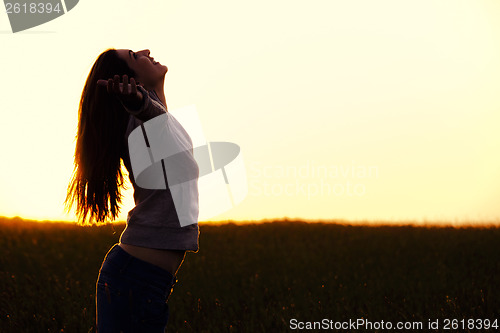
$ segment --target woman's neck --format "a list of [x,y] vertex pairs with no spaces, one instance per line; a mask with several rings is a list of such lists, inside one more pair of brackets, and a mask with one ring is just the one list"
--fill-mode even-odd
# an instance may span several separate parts
[[163,81],[156,86],[151,89],[155,91],[155,92],[158,97],[167,110],[168,111],[167,105],[166,104],[166,100],[164,92],[164,83]]

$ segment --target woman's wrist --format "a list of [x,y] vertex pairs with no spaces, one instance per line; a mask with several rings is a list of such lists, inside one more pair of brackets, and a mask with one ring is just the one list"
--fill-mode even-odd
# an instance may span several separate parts
[[129,113],[135,114],[139,113],[145,104],[145,101],[147,97],[147,91],[141,86],[137,86],[137,98],[135,98],[131,100],[125,101],[120,99],[123,105]]

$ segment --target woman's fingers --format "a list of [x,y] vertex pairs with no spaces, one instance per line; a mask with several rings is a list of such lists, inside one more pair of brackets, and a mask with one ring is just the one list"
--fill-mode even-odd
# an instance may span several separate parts
[[128,77],[127,75],[123,75],[123,77],[122,94],[127,95],[129,94],[129,90]]
[[113,94],[113,78],[112,80],[111,78],[107,80],[107,91],[109,94]]
[[131,91],[131,95],[136,95],[137,93],[137,88],[136,83],[134,78],[132,78],[130,79]]
[[123,75],[122,79],[123,83],[119,81],[121,80],[119,75],[114,75],[113,79],[109,78],[108,80],[99,79],[97,82],[98,85],[107,87],[107,92],[112,95],[114,95],[121,99],[124,102],[137,103],[141,101],[143,97],[142,93],[137,89],[137,84],[134,78],[130,78],[130,83],[127,75]]
[[[121,92],[120,87],[120,77],[119,75],[115,75],[114,77],[113,84],[113,92],[118,95],[120,95]],[[108,87],[109,89],[109,86]]]
[[136,87],[137,85],[134,78],[130,78],[130,83],[127,75],[125,74],[123,77],[123,83],[121,83],[119,75],[115,75],[113,79],[103,80],[105,79],[99,79],[97,82],[98,85],[103,86],[107,86],[109,93],[122,94],[129,95],[127,94],[132,94],[137,91],[132,91],[132,81]]

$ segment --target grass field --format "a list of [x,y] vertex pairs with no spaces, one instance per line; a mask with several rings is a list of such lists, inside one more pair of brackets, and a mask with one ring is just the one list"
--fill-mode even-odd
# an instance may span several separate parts
[[[500,228],[482,228],[377,227],[295,222],[291,221],[245,225],[226,224],[218,226],[200,224],[200,252],[188,253],[178,275],[178,281],[169,302],[171,310],[168,332],[271,332],[290,331],[290,320],[294,318],[302,322],[327,319],[339,322],[364,318],[372,322],[421,322],[425,328],[429,320],[439,319],[439,331],[444,331],[445,319],[500,319]],[[85,228],[63,223],[34,223],[17,219],[1,219],[0,224],[0,332],[93,332],[95,328],[95,285],[99,268],[106,253],[118,240],[124,224]],[[458,323],[458,331],[470,331],[466,324]]]

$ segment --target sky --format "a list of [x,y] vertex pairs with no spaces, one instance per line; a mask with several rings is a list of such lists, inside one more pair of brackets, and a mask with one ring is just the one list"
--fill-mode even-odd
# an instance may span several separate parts
[[[169,67],[165,82],[165,93],[169,110],[195,105],[207,140],[233,142],[240,146],[247,176],[248,194],[236,207],[216,216],[212,220],[254,220],[279,218],[320,220],[444,222],[500,221],[500,133],[497,129],[500,122],[500,2],[496,0],[391,1],[387,0],[325,1],[114,1],[85,0],[61,17],[22,32],[12,33],[6,12],[0,13],[0,109],[3,125],[0,134],[0,215],[39,220],[75,220],[74,212],[66,215],[63,204],[73,167],[78,105],[85,80],[96,57],[107,48],[150,49],[152,57]],[[134,207],[132,187],[129,182],[119,220],[125,220],[128,211]]]

